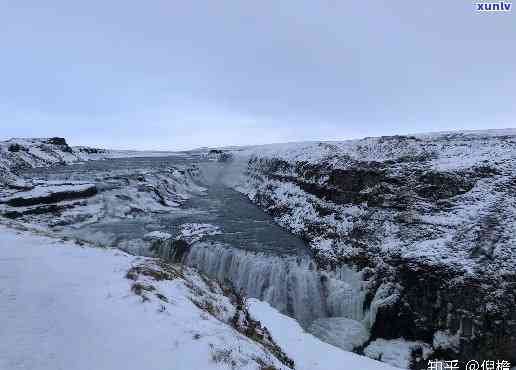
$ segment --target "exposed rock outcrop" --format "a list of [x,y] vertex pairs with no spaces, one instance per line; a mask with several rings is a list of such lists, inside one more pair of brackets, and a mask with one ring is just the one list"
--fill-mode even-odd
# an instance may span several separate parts
[[98,193],[95,184],[62,184],[64,185],[44,186],[39,186],[29,191],[16,193],[12,196],[4,199],[0,199],[0,203],[4,203],[13,207],[23,207],[44,204],[50,204],[68,200],[91,197]]

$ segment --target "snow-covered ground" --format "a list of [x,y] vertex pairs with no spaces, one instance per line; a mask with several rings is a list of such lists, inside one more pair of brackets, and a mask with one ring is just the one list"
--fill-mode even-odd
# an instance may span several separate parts
[[61,138],[40,138],[38,139],[20,138],[0,141],[0,186],[5,185],[16,188],[30,188],[30,184],[25,183],[16,173],[22,169],[38,167],[46,167],[58,164],[65,164],[88,160],[104,158],[108,153],[106,150],[82,147],[73,149]]
[[516,137],[516,129],[503,129],[501,130],[487,130],[444,132],[399,136],[370,137],[361,139],[338,141],[295,142],[252,146],[223,148],[226,150],[240,156],[258,156],[262,158],[279,158],[287,161],[308,162],[320,162],[324,160],[330,160],[333,167],[348,168],[350,159],[365,161],[383,161],[413,155],[427,154],[431,156],[432,165],[440,169],[447,169],[466,168],[480,162],[488,162],[501,161],[514,158],[512,139]]
[[179,270],[181,275],[156,280],[144,274],[136,281],[125,277],[134,266],[153,266],[154,260],[133,257],[117,250],[81,247],[71,242],[64,242],[0,226],[0,316],[2,320],[0,327],[0,370],[78,370],[153,369],[157,370],[238,369],[259,369],[268,365],[281,369],[287,369],[274,356],[260,345],[239,333],[228,324],[193,303],[207,295],[211,300],[213,309],[220,310],[222,318],[230,319],[235,310],[230,300],[211,287],[193,270]]
[[97,191],[94,184],[80,183],[63,183],[54,185],[48,184],[43,184],[28,191],[16,192],[12,197],[0,198],[0,203],[6,203],[10,205],[19,205],[23,206],[32,205],[43,203],[51,203],[57,200],[63,200],[73,198],[79,198],[85,195],[94,195]]
[[289,317],[280,314],[266,302],[259,301],[255,299],[248,299],[247,305],[252,317],[253,317],[269,328],[273,338],[298,365],[295,369],[302,370],[326,370],[330,369],[355,370],[383,370],[394,369],[390,365],[369,359],[350,352],[343,351],[314,337],[303,330],[297,321]]

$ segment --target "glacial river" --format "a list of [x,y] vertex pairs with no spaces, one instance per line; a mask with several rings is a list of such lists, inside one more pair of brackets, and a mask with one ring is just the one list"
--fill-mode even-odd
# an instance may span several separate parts
[[[219,228],[219,234],[204,237],[202,241],[194,243],[182,258],[181,263],[197,268],[208,275],[221,281],[228,281],[239,291],[246,295],[267,301],[283,312],[296,318],[307,329],[314,321],[329,318],[344,318],[368,327],[371,323],[364,308],[364,294],[360,274],[344,267],[335,271],[319,271],[311,257],[307,245],[299,238],[276,225],[272,217],[249,201],[246,197],[229,186],[223,180],[231,164],[208,161],[197,155],[190,154],[176,157],[154,157],[113,159],[87,162],[80,164],[35,169],[25,172],[25,177],[47,181],[78,181],[95,182],[100,192],[92,199],[84,201],[83,209],[102,210],[103,214],[117,215],[118,200],[137,199],[149,189],[142,184],[135,193],[130,186],[139,177],[150,177],[146,173],[166,171],[172,167],[183,168],[195,165],[199,175],[192,180],[204,191],[190,191],[187,199],[182,201],[180,206],[172,207],[155,212],[139,212],[127,217],[99,217],[93,222],[71,224],[59,229],[63,233],[85,239],[91,239],[128,250],[122,246],[138,243],[149,231],[161,231],[176,235],[181,225],[188,223],[210,224]],[[79,221],[95,215],[76,216]]]

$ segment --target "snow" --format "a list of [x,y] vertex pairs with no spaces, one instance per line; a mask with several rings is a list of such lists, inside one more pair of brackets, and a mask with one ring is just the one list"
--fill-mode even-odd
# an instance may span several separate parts
[[[152,264],[154,260],[133,257],[116,250],[77,246],[71,242],[65,242],[24,232],[17,232],[0,225],[0,316],[2,320],[0,331],[0,369],[11,370],[92,370],[142,370],[259,369],[256,358],[281,370],[287,369],[260,345],[243,336],[221,320],[202,310],[192,302],[194,298],[216,296],[214,305],[228,316],[232,314],[232,306],[226,297],[212,293],[196,272],[188,271],[181,277],[171,280],[156,281],[142,280],[140,284],[154,283],[155,292],[149,293],[145,300],[130,290],[134,281],[124,278],[129,269],[142,263]],[[158,291],[163,299],[157,299]]]
[[144,239],[149,240],[158,240],[162,241],[171,239],[172,237],[172,235],[168,233],[161,231],[152,231],[154,232],[150,232],[144,235]]
[[[334,236],[347,236],[365,225],[374,230],[379,219],[383,223],[377,230],[379,256],[398,255],[404,259],[443,263],[461,270],[464,276],[478,273],[481,260],[472,257],[469,246],[483,231],[483,220],[492,216],[503,221],[504,229],[498,232],[504,243],[482,246],[495,262],[488,267],[500,274],[514,271],[516,256],[514,230],[516,206],[510,185],[516,165],[515,156],[516,130],[482,132],[442,133],[393,138],[371,138],[341,142],[280,144],[230,149],[236,158],[226,169],[225,180],[254,201],[266,193],[273,204],[267,210],[290,209],[275,218],[279,224],[300,235],[313,226],[326,232],[309,238],[312,249],[320,256],[337,259],[362,255],[363,250]],[[131,283],[122,277],[131,266],[142,261],[115,251],[85,248],[26,235],[19,239],[0,229],[0,317],[7,316],[11,322],[0,330],[0,354],[9,346],[9,358],[0,361],[0,369],[33,368],[43,362],[43,369],[73,368],[72,357],[91,365],[79,368],[121,368],[120,359],[125,348],[134,355],[127,360],[142,368],[173,362],[186,345],[184,368],[212,369],[214,358],[226,358],[227,348],[241,368],[254,368],[253,356],[257,353],[266,358],[271,355],[233,331],[226,322],[234,308],[221,297],[215,298],[227,312],[214,323],[213,318],[191,302],[190,280],[201,291],[209,290],[193,271],[188,280],[153,283],[164,296],[178,298],[167,301],[142,302],[130,292]],[[450,200],[453,206],[430,210],[422,201],[421,213],[399,214],[418,226],[421,235],[432,226],[435,233],[420,241],[408,234],[401,238],[398,219],[381,209],[373,215],[365,204],[336,204],[308,193],[295,180],[294,166],[305,162],[334,169],[353,169],[354,163],[367,161],[388,162],[389,173],[402,178],[406,169],[460,174],[480,165],[495,169],[500,173],[477,181],[471,190]],[[52,227],[55,235],[73,230],[73,236],[101,244],[109,244],[115,237],[88,225],[131,222],[157,213],[180,212],[179,206],[195,191],[204,192],[181,167],[155,171],[109,171],[112,176],[96,196],[80,202],[59,202],[60,213],[33,216],[30,211],[23,221]],[[4,202],[14,196],[28,199],[49,196],[57,192],[77,191],[84,183],[21,181],[15,170],[95,159],[175,155],[185,154],[154,152],[107,151],[91,152],[86,148],[75,148],[70,152],[39,139],[18,139],[0,143],[0,197]],[[335,317],[317,319],[308,330],[335,346],[350,350],[366,343],[379,307],[391,305],[399,299],[401,288],[391,283],[381,284],[368,308],[363,305],[365,292],[361,278],[328,280],[329,292],[324,302]],[[262,293],[271,280],[278,287],[285,278],[284,267],[294,276],[307,276],[306,282],[318,281],[319,274],[307,273],[304,265],[277,262],[251,254],[230,252],[212,245],[208,248],[193,247],[196,264],[222,279],[231,277],[236,286],[246,286],[246,294],[274,302]],[[314,338],[281,315],[265,306],[257,310],[270,324],[274,337],[296,361],[299,369],[335,368],[335,363],[354,363],[354,357]],[[366,355],[403,368],[408,368],[412,351],[417,348],[428,354],[428,346],[420,342],[376,339],[365,348]],[[157,230],[160,224],[147,227],[134,238],[117,245],[125,250],[144,254],[150,241],[172,241],[172,234]],[[191,244],[200,242],[204,236],[217,234],[221,231],[212,224],[187,223],[180,226],[177,237]],[[259,168],[247,167],[249,158],[286,161],[291,167],[273,174],[282,178],[263,176]],[[295,291],[295,307],[317,306],[318,285],[312,284],[311,289]],[[456,347],[457,335],[441,331],[434,334],[434,349]],[[319,178],[304,174],[310,184],[325,185],[329,176]],[[83,345],[86,353],[100,353],[98,364],[78,350]],[[115,353],[107,354],[95,336],[96,332]],[[7,149],[10,144],[20,144],[25,149],[14,153]],[[4,252],[4,243],[11,243],[22,250]],[[220,332],[216,343],[208,341],[210,330]],[[53,250],[45,254],[33,250],[36,244]],[[191,343],[192,326],[202,339]],[[132,359],[143,347],[146,359]],[[198,343],[202,344],[199,354],[203,359],[194,359]],[[407,164],[402,158],[425,157]],[[236,182],[244,179],[244,170],[252,179],[246,183]],[[164,318],[171,313],[183,323]],[[267,305],[250,299],[250,305]],[[207,324],[197,331],[197,321]],[[375,186],[362,191],[374,194]],[[304,353],[301,343],[311,350]],[[11,294],[19,303],[9,301]],[[29,209],[19,206],[19,213]],[[67,349],[57,353],[52,348]],[[289,327],[293,334],[283,333]],[[54,253],[65,248],[67,253]],[[124,321],[132,322],[126,329]],[[274,274],[264,274],[269,268]]]
[[408,368],[411,364],[412,352],[416,349],[421,348],[423,359],[427,359],[431,353],[430,346],[422,342],[415,342],[407,341],[402,338],[390,340],[382,339],[377,339],[369,344],[364,350],[364,354],[371,358],[381,360],[396,367],[404,369]]
[[[0,369],[17,370],[33,369],[44,370],[109,370],[122,368],[126,370],[171,370],[260,369],[266,364],[281,370],[288,369],[260,344],[242,335],[227,324],[235,312],[234,306],[217,285],[208,281],[192,269],[169,265],[165,269],[157,259],[130,256],[118,250],[80,246],[71,241],[63,241],[26,231],[19,231],[0,225],[0,317],[6,318],[0,327]],[[391,366],[343,350],[321,341],[303,330],[294,319],[281,314],[266,303],[248,298],[247,306],[251,315],[267,327],[273,339],[295,363],[298,370],[338,369],[393,370]],[[207,301],[212,313],[201,309]],[[154,271],[160,274],[157,278],[144,271]]]
[[332,318],[318,319],[316,320],[310,325],[309,332],[328,343],[345,350],[351,351],[363,345],[369,338],[369,333],[366,327],[360,322],[350,319],[342,317],[330,317]]
[[[325,160],[333,161],[334,166],[343,168],[350,164],[350,159],[365,161],[383,161],[411,155],[425,153],[434,157],[433,165],[442,169],[451,169],[464,168],[483,161],[493,162],[512,158],[514,154],[508,149],[513,144],[506,139],[516,137],[516,129],[512,129],[445,132],[440,132],[405,136],[373,137],[345,141],[303,142],[285,143],[243,147],[234,150],[234,155],[251,157],[256,156],[262,158],[280,158],[287,161],[319,162]],[[403,140],[394,140],[398,138]]]
[[217,226],[211,224],[205,223],[185,223],[180,226],[179,235],[178,233],[177,239],[181,239],[185,241],[189,244],[192,244],[199,241],[206,236],[210,236],[214,235],[221,234],[221,232]]
[[[504,220],[502,234],[498,242],[486,241],[487,247],[481,245],[479,253],[488,256],[493,262],[489,273],[495,275],[514,271],[516,256],[511,231],[516,223],[516,211],[511,180],[516,169],[516,129],[464,132],[449,132],[404,136],[381,137],[335,142],[311,142],[264,145],[232,149],[235,158],[250,159],[245,178],[233,187],[274,215],[276,222],[290,231],[309,240],[311,249],[320,257],[328,261],[359,258],[367,250],[377,249],[381,255],[400,254],[405,259],[436,265],[443,263],[464,274],[477,274],[484,269],[483,259],[471,254],[471,244],[479,238],[480,230],[491,217],[494,221]],[[333,186],[327,177],[333,171],[355,170],[377,164],[390,178],[414,186],[390,188],[385,192],[371,184],[356,195],[380,191],[382,202],[379,207],[358,201],[331,201],[303,189],[308,185],[322,186],[326,191],[331,191]],[[473,185],[470,190],[436,202],[418,195],[416,190],[428,185],[419,179],[418,174],[434,174],[470,181]],[[348,242],[353,231],[366,231],[372,242],[366,241],[367,248],[356,248],[357,244]],[[397,210],[395,206],[405,194],[412,203],[406,212]],[[494,172],[483,176],[482,170]],[[386,182],[379,182],[384,186],[389,187]]]
[[456,351],[460,348],[460,334],[458,333],[454,335],[448,332],[442,331],[438,331],[434,333],[433,342],[433,347],[437,349],[449,350],[450,349]]
[[5,141],[0,141],[0,185],[7,185],[14,188],[23,188],[31,186],[17,176],[16,171],[26,168],[45,167],[61,164],[73,163],[73,162],[104,158],[107,153],[105,150],[96,150],[96,153],[89,153],[78,150],[75,151],[67,145],[58,145],[52,144],[53,141],[49,139],[34,139],[18,138]]
[[[179,208],[192,194],[200,194],[205,190],[196,184],[194,167],[188,168],[167,166],[149,169],[138,168],[133,170],[125,168],[115,168],[111,162],[107,167],[102,161],[95,165],[101,167],[94,177],[87,169],[85,173],[76,167],[73,172],[66,169],[52,171],[44,178],[49,181],[35,180],[36,189],[60,189],[59,184],[79,185],[78,179],[84,183],[94,181],[98,191],[92,196],[94,192],[67,194],[63,197],[51,197],[42,202],[37,199],[28,202],[24,201],[0,205],[0,213],[9,214],[18,214],[17,219],[33,225],[43,225],[62,235],[67,235],[109,246],[116,246],[120,240],[114,231],[124,228],[128,230],[138,245],[127,246],[126,251],[140,251],[147,243],[142,242],[146,233],[153,231],[173,232],[155,223],[156,218],[175,212],[178,216],[190,212]],[[37,212],[39,206],[14,207],[14,205],[42,203],[46,202],[57,208],[60,212]],[[4,193],[6,199],[17,196],[21,192],[15,193],[11,190]],[[137,227],[128,229],[127,224],[139,225],[143,228],[140,232]],[[70,198],[69,201],[56,202],[63,198]]]
[[247,300],[247,306],[251,316],[266,326],[269,330],[274,340],[284,349],[285,353],[295,361],[297,370],[326,370],[330,369],[353,370],[383,370],[394,369],[390,365],[369,359],[350,352],[344,351],[320,340],[303,330],[296,320],[281,314],[267,303],[252,298]]
[[25,168],[47,167],[62,164],[68,164],[93,160],[99,160],[113,158],[148,157],[184,157],[187,153],[182,153],[166,151],[141,151],[119,150],[111,150],[92,148],[80,146],[72,147],[66,145],[56,145],[54,140],[46,138],[14,138],[6,141],[0,141],[0,185],[8,185],[15,188],[23,188],[28,185],[16,175],[17,170]]
[[0,199],[0,202],[8,202],[13,199],[27,199],[44,198],[56,195],[67,193],[81,193],[86,191],[96,189],[94,184],[81,183],[83,184],[56,184],[47,186],[43,185],[38,186],[33,189],[29,191],[19,192],[15,193],[12,197],[8,198]]

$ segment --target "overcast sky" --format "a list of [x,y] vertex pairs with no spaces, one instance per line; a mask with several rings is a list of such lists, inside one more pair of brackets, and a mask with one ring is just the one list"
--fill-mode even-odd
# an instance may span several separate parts
[[204,146],[310,140],[333,140],[370,136],[448,130],[516,127],[516,10],[505,14],[478,14],[469,0],[397,1],[301,0],[199,1],[195,0],[139,1],[123,0],[49,1],[0,0],[0,138],[64,136],[73,144],[120,148],[151,149],[180,149]]

